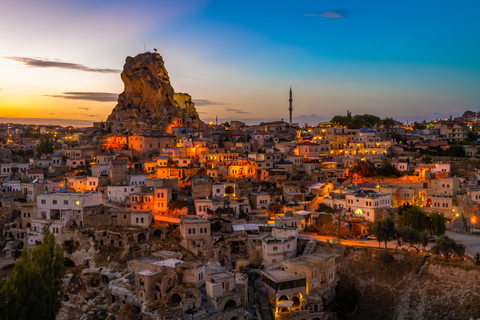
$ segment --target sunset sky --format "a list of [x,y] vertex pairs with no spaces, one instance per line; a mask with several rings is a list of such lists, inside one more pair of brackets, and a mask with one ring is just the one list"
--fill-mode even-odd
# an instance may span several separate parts
[[480,2],[476,0],[453,3],[449,1],[230,1],[184,1],[58,0],[33,1],[17,0],[4,3],[0,12],[0,122],[16,122],[84,125],[107,118],[123,88],[120,73],[126,57],[156,48],[163,57],[174,89],[192,95],[202,120],[208,121],[218,116],[220,121],[243,120],[251,124],[266,120],[288,119],[288,92],[291,85],[294,93],[294,121],[314,125],[337,114],[354,113],[371,113],[382,117],[390,116],[400,120],[419,120],[462,115],[464,110],[480,111],[480,18]]

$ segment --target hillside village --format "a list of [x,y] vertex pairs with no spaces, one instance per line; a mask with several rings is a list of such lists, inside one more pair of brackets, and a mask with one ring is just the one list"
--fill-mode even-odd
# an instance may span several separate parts
[[[68,272],[63,306],[59,317],[67,319],[105,319],[109,316],[130,319],[129,314],[141,314],[144,319],[335,319],[327,307],[334,302],[345,248],[335,243],[372,237],[371,225],[386,216],[397,216],[399,207],[407,205],[419,207],[426,213],[440,213],[445,217],[447,230],[463,233],[479,233],[480,172],[477,157],[480,152],[476,135],[480,128],[480,113],[466,112],[461,118],[409,124],[392,121],[353,129],[334,121],[313,126],[301,125],[281,120],[249,125],[239,121],[203,123],[199,118],[190,96],[176,93],[167,102],[176,108],[163,112],[164,122],[153,124],[144,119],[157,116],[140,107],[132,111],[119,105],[130,97],[127,90],[112,116],[87,128],[7,124],[0,125],[0,134],[4,142],[0,150],[1,270],[4,278],[25,246],[36,246],[47,232],[55,235],[55,241],[63,247]],[[311,229],[323,215],[331,215],[341,235],[325,243],[312,238]],[[467,250],[466,257],[473,261],[475,256]]]

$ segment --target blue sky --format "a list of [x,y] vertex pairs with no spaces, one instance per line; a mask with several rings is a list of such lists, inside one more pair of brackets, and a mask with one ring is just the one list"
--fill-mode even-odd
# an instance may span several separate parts
[[[44,1],[20,0],[3,5],[1,13],[0,80],[0,118],[22,118],[72,119],[90,122],[105,119],[115,105],[115,97],[124,89],[119,74],[126,57],[143,52],[144,43],[149,51],[156,47],[163,57],[175,91],[191,93],[202,119],[208,121],[218,116],[222,121],[238,119],[253,123],[268,119],[288,119],[288,90],[292,85],[294,93],[294,121],[313,125],[336,114],[355,113],[373,113],[382,117],[390,116],[401,120],[443,118],[469,110],[478,111],[480,103],[480,61],[477,57],[480,47],[480,21],[478,17],[480,1],[465,1],[455,4],[445,1],[150,1]],[[70,64],[46,63],[53,61]]]

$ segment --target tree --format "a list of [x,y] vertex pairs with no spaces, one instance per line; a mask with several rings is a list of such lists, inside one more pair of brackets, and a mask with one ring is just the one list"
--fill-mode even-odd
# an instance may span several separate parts
[[448,148],[446,152],[446,155],[452,157],[465,157],[466,155],[465,149],[460,145],[453,145]]
[[337,210],[334,209],[327,205],[323,203],[320,203],[317,207],[316,211],[319,212],[333,213],[337,213]]
[[400,207],[399,209],[398,226],[401,227],[410,227],[415,230],[420,232],[430,229],[430,218],[423,210],[418,207],[409,205],[408,204]]
[[421,161],[422,162],[426,164],[429,164],[433,162],[432,159],[431,155],[428,155],[428,154],[424,156]]
[[427,125],[424,123],[414,122],[414,124],[412,126],[413,129],[416,130],[422,130],[427,128]]
[[474,257],[475,266],[476,265],[480,265],[480,252],[477,252]]
[[55,239],[53,234],[46,233],[41,244],[32,249],[25,245],[21,256],[15,264],[12,273],[4,283],[0,285],[0,313],[3,320],[44,319],[55,319],[60,308],[63,296],[62,279],[65,273],[65,265],[62,248],[55,244]]
[[361,161],[352,167],[351,172],[351,173],[355,173],[358,174],[361,178],[365,177],[369,177],[373,175],[374,175],[375,169],[374,164],[370,162]]
[[384,176],[386,177],[393,176],[397,176],[397,177],[401,175],[399,171],[392,165],[390,163],[388,160],[384,160],[386,161],[383,161],[380,167],[376,170],[376,174],[380,176]]
[[426,247],[428,244],[428,237],[426,232],[419,232],[410,227],[402,227],[397,230],[397,238],[400,247],[403,244],[409,244],[409,247],[415,248],[418,254],[420,247]]
[[465,253],[465,246],[462,244],[457,244],[456,241],[445,235],[440,235],[442,236],[438,237],[435,245],[432,249],[431,252],[435,254],[443,254],[446,262],[448,262],[449,255],[456,254],[462,257]]
[[53,153],[54,149],[54,145],[52,141],[47,137],[42,137],[40,142],[38,146],[37,147],[37,156],[38,158],[45,154]]
[[479,134],[471,130],[470,129],[467,133],[468,141],[475,141],[479,138]]
[[317,233],[323,235],[334,236],[336,233],[336,229],[333,223],[333,219],[332,215],[328,214],[319,214],[316,223],[316,229]]
[[445,234],[446,230],[446,225],[445,227],[446,220],[443,214],[438,212],[434,212],[430,214],[430,230],[434,235],[439,236]]
[[389,216],[387,216],[380,220],[375,221],[373,227],[373,233],[377,239],[378,243],[379,241],[379,247],[381,242],[384,242],[385,246],[386,249],[387,247],[387,242],[395,239],[396,233],[395,226],[395,222],[393,218]]
[[404,136],[401,135],[397,133],[394,133],[389,137],[398,143],[402,143],[406,141],[405,140]]
[[382,120],[381,119],[381,124],[385,126],[387,128],[393,127],[395,125],[396,121],[392,118],[386,117],[388,118],[386,118]]

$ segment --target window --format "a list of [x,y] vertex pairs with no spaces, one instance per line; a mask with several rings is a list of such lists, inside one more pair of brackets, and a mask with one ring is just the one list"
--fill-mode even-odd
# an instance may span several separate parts
[[76,200],[75,203],[76,206],[79,206],[80,205],[80,201],[78,200]]
[[278,249],[278,247],[273,247],[273,251],[277,251]]
[[188,234],[191,234],[191,229],[188,229]]
[[139,221],[138,216],[136,219],[136,223],[140,222]]
[[142,216],[141,221],[141,223],[144,223],[144,218]]
[[68,200],[64,200],[64,205],[68,205]]
[[124,219],[126,219],[126,215],[124,215]]
[[46,199],[42,199],[41,202],[41,204],[46,204]]
[[56,205],[57,204],[57,200],[53,200],[52,203],[52,204]]

